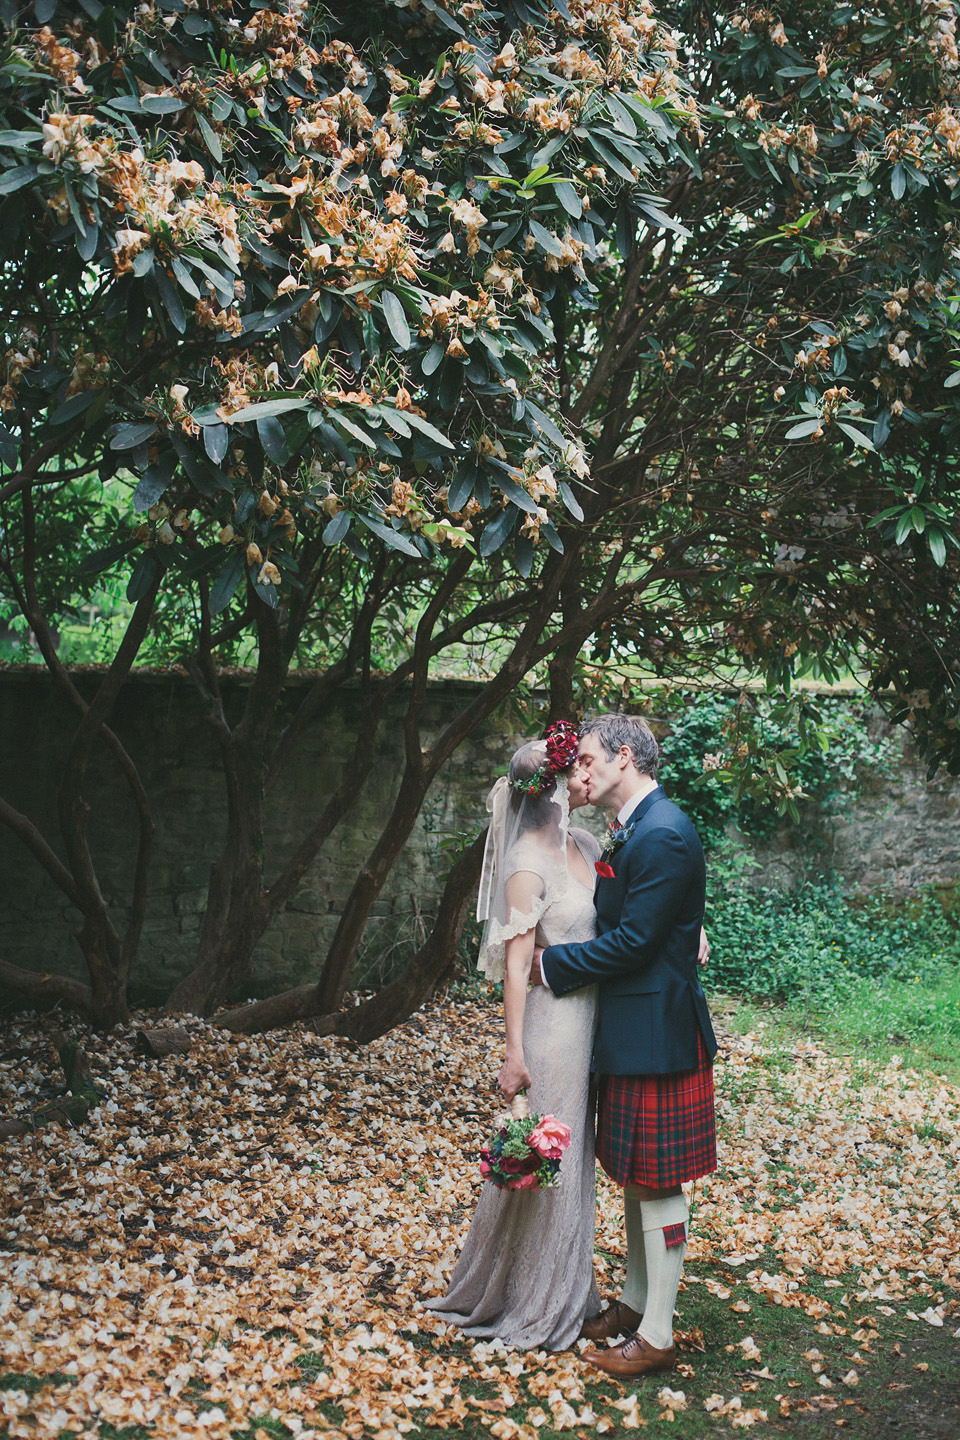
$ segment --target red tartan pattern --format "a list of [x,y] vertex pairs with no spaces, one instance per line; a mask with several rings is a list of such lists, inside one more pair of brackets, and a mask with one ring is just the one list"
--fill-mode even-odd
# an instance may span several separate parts
[[600,1076],[597,1142],[597,1159],[609,1177],[622,1186],[629,1183],[664,1189],[696,1179],[717,1169],[713,1068],[698,1030],[698,1066],[694,1070],[663,1075]]
[[665,1247],[668,1249],[677,1247],[686,1243],[686,1228],[683,1222],[663,1227],[663,1232]]

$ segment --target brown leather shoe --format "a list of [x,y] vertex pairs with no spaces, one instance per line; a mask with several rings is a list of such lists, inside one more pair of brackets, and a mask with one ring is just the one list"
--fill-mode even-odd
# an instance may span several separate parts
[[621,1301],[612,1301],[605,1310],[585,1319],[578,1338],[596,1341],[612,1338],[635,1331],[641,1322],[641,1316]]
[[649,1374],[660,1373],[672,1369],[676,1362],[676,1347],[672,1345],[665,1349],[656,1349],[649,1344],[637,1333],[618,1346],[600,1351],[590,1349],[583,1353],[582,1359],[592,1366],[620,1379],[630,1379]]

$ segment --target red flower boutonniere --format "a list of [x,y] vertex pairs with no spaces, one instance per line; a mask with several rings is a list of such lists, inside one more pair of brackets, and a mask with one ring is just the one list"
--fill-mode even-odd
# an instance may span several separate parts
[[603,878],[615,878],[615,873],[613,867],[608,862],[601,860],[595,861],[595,868],[597,875]]

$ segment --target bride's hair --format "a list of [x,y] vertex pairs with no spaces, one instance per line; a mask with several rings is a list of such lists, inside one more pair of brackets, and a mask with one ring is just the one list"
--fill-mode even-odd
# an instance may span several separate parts
[[540,828],[554,819],[555,809],[555,780],[551,780],[539,794],[530,793],[521,788],[515,788],[514,782],[530,780],[545,764],[548,756],[545,740],[535,740],[524,745],[515,752],[509,764],[508,777],[510,784],[510,811],[519,823],[522,831]]

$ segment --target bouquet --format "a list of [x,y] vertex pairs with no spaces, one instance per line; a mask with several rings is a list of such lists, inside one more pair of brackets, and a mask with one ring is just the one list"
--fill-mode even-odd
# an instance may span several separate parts
[[480,1174],[499,1188],[514,1190],[538,1190],[559,1184],[560,1157],[571,1141],[570,1128],[551,1115],[532,1115],[524,1093],[520,1092],[511,1103],[509,1118],[498,1129],[487,1146],[481,1148]]

